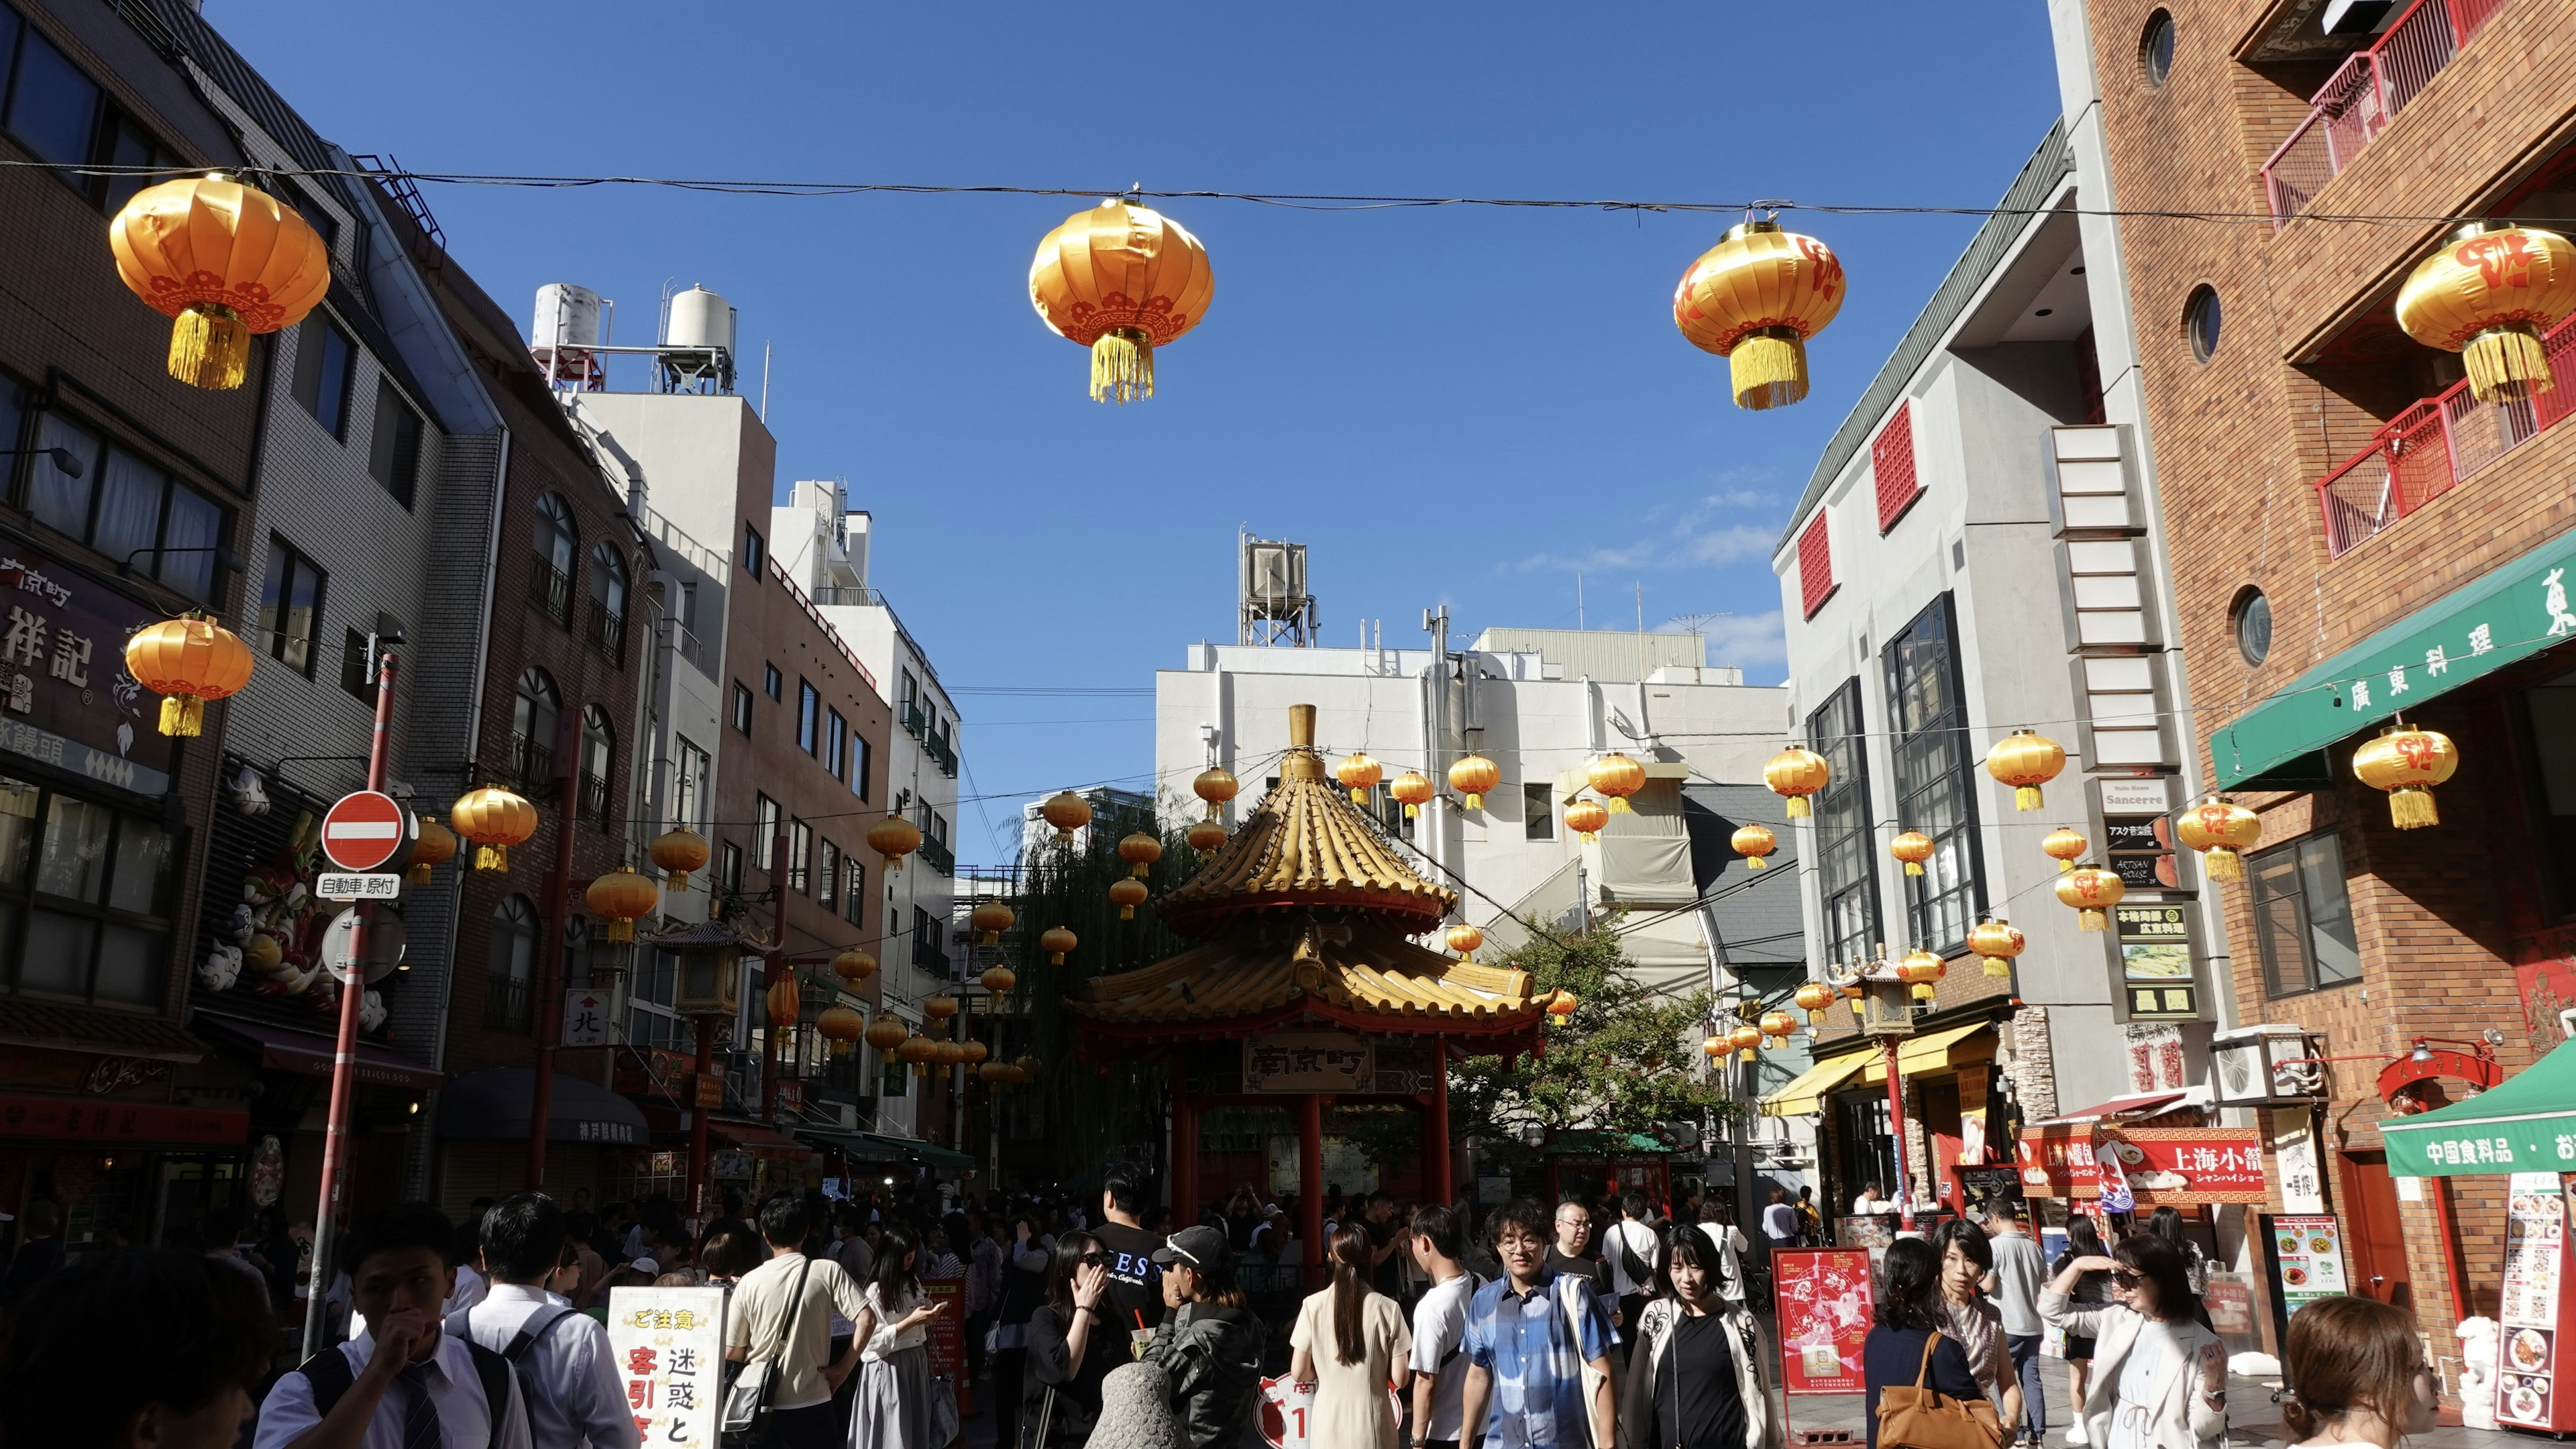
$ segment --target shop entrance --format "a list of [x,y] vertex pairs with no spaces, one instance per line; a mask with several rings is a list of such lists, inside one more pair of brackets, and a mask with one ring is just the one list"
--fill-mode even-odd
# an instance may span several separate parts
[[2412,1310],[2411,1281],[2394,1183],[2387,1169],[2385,1152],[2338,1153],[2354,1289],[2357,1294]]

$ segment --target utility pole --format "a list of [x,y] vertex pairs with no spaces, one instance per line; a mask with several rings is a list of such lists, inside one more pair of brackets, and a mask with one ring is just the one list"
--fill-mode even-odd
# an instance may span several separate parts
[[1424,854],[1437,866],[1445,866],[1446,849],[1447,795],[1445,788],[1448,747],[1447,698],[1449,660],[1448,647],[1449,616],[1444,605],[1423,611],[1423,628],[1432,635],[1434,656],[1428,684],[1431,692],[1425,772],[1434,784],[1431,805],[1422,818]]

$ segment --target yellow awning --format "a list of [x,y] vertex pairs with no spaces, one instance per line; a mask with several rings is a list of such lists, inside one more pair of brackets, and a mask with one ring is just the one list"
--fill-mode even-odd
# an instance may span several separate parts
[[[1991,1024],[1981,1022],[1952,1028],[1903,1042],[1898,1049],[1899,1072],[1909,1076],[1945,1071],[1991,1061],[1996,1043]],[[1870,1065],[1864,1083],[1884,1086],[1886,1078],[1882,1054],[1865,1054]]]
[[1806,1115],[1821,1112],[1823,1095],[1834,1089],[1859,1070],[1871,1055],[1865,1052],[1855,1052],[1832,1058],[1813,1066],[1778,1090],[1762,1099],[1759,1105],[1761,1114],[1768,1116]]

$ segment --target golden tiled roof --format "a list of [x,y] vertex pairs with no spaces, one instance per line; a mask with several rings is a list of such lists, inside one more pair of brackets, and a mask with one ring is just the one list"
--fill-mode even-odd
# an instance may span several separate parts
[[1180,931],[1204,929],[1226,913],[1272,906],[1339,906],[1390,913],[1391,920],[1420,932],[1439,922],[1456,904],[1456,894],[1419,876],[1332,780],[1313,743],[1314,706],[1291,707],[1291,746],[1281,762],[1279,783],[1257,803],[1231,837],[1194,875],[1155,904],[1158,914]]
[[1104,1023],[1179,1023],[1262,1016],[1308,1001],[1327,1015],[1375,1018],[1352,1023],[1369,1029],[1402,1031],[1405,1025],[1504,1028],[1534,1024],[1545,1010],[1531,1000],[1531,981],[1526,972],[1462,962],[1417,944],[1367,915],[1301,910],[1238,921],[1222,934],[1147,968],[1090,980],[1083,997],[1069,1003],[1079,1015]]

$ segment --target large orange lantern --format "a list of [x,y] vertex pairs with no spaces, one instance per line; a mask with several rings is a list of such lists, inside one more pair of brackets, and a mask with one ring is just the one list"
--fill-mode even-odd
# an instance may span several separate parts
[[475,790],[454,801],[449,820],[458,835],[477,846],[472,868],[478,872],[509,872],[508,848],[522,843],[532,836],[537,824],[537,813],[530,801],[496,784]]
[[782,970],[776,979],[768,987],[765,998],[766,1011],[772,1024],[781,1028],[793,1025],[801,1016],[802,1000],[797,977],[792,970]]
[[1809,1014],[1810,1025],[1819,1027],[1825,1024],[1825,1013],[1840,995],[1835,988],[1821,981],[1809,981],[1798,988],[1794,998],[1798,1006]]
[[867,1025],[866,1017],[860,1012],[845,1006],[835,1004],[824,1009],[819,1015],[815,1024],[818,1034],[831,1041],[844,1043],[859,1041],[865,1033]]
[[948,1066],[962,1065],[966,1062],[967,1054],[965,1044],[957,1041],[948,1040],[936,1042],[936,1060],[939,1065]]
[[2022,811],[2042,808],[2044,799],[2042,787],[2061,772],[2066,762],[2066,752],[2059,743],[2026,729],[2011,733],[1991,747],[1984,766],[1995,781],[2015,788],[2015,810]]
[[909,1032],[904,1023],[889,1012],[881,1012],[866,1030],[865,1039],[870,1046],[882,1052],[890,1052],[900,1047],[908,1038]]
[[2051,831],[2041,842],[2043,853],[2058,861],[2060,873],[2072,870],[2074,861],[2086,854],[2090,844],[2084,836],[2069,827],[2060,827]]
[[2389,793],[2394,827],[2403,830],[2436,825],[2440,821],[2431,789],[2449,780],[2460,762],[2457,750],[2451,739],[2437,732],[2408,727],[2400,723],[2354,751],[2353,770],[2362,783]]
[[1010,929],[1015,922],[1015,914],[1009,906],[998,901],[986,901],[976,905],[969,914],[969,926],[980,935],[980,944],[987,946],[999,945],[1001,933]]
[[433,818],[416,818],[417,833],[408,858],[407,883],[417,887],[430,886],[434,867],[452,861],[460,850],[458,836],[444,824]]
[[1072,930],[1059,926],[1050,929],[1041,935],[1040,947],[1049,954],[1051,965],[1064,965],[1066,955],[1078,947],[1078,938]]
[[164,736],[194,737],[202,734],[203,702],[227,697],[245,688],[252,674],[252,653],[239,637],[207,617],[191,614],[149,625],[137,631],[125,644],[126,671],[147,690],[163,696],[157,727]]
[[916,1075],[926,1075],[931,1064],[937,1060],[939,1043],[923,1035],[914,1034],[906,1037],[895,1051],[899,1059],[913,1067]]
[[963,1044],[964,1061],[971,1066],[980,1066],[990,1055],[989,1049],[980,1041],[970,1039]]
[[922,842],[922,832],[909,819],[897,814],[889,814],[870,827],[864,837],[866,845],[880,854],[883,868],[888,873],[901,872],[903,858],[919,848]]
[[1542,998],[1547,1014],[1558,1019],[1569,1017],[1579,1009],[1579,998],[1569,990],[1561,988]]
[[1730,838],[1731,848],[1747,861],[1748,870],[1760,870],[1768,868],[1766,857],[1777,850],[1777,840],[1773,831],[1758,823],[1751,823],[1738,828]]
[[1889,845],[1889,854],[1904,864],[1904,873],[1909,876],[1921,876],[1925,874],[1924,865],[1935,852],[1935,844],[1927,835],[1918,831],[1909,830],[1899,834]]
[[957,1013],[959,1006],[954,997],[941,993],[932,996],[923,1002],[922,1009],[924,1016],[934,1022],[944,1023]]
[[1932,1001],[1936,994],[1936,983],[1946,976],[1946,962],[1940,955],[1918,947],[1899,962],[1895,973],[1909,985],[1911,998],[1918,1001]]
[[1193,780],[1193,791],[1208,807],[1207,820],[1212,821],[1218,820],[1223,806],[1239,793],[1240,783],[1232,773],[1220,767],[1211,766]]
[[1199,323],[1213,295],[1213,276],[1203,245],[1182,226],[1151,209],[1112,198],[1068,218],[1040,242],[1029,273],[1031,302],[1049,329],[1092,350],[1091,395],[1095,401],[1125,402],[1154,394],[1153,348],[1171,343]]
[[1763,1015],[1758,1023],[1763,1035],[1771,1039],[1768,1045],[1778,1045],[1797,1030],[1797,1022],[1788,1012],[1774,1010]]
[[2243,879],[2241,855],[2260,841],[2262,828],[2260,818],[2255,812],[2215,794],[2199,805],[2184,810],[2176,818],[2176,836],[2184,846],[2201,853],[2210,879],[2234,881]]
[[1135,909],[1149,898],[1148,888],[1143,882],[1132,878],[1122,878],[1112,883],[1108,891],[1109,899],[1119,907],[1119,919],[1134,919]]
[[1148,875],[1152,864],[1159,860],[1163,849],[1160,840],[1149,832],[1137,831],[1127,835],[1120,840],[1117,847],[1120,857],[1130,865],[1130,874],[1141,879]]
[[1060,791],[1040,804],[1040,816],[1057,829],[1058,843],[1070,843],[1074,831],[1088,825],[1092,817],[1092,808],[1088,801],[1070,791]]
[[1737,1049],[1739,1061],[1750,1062],[1756,1059],[1756,1052],[1765,1039],[1760,1028],[1751,1023],[1743,1023],[1735,1027],[1727,1034],[1731,1045]]
[[1431,779],[1419,772],[1407,770],[1389,782],[1389,795],[1404,805],[1404,813],[1407,818],[1418,817],[1420,805],[1429,801],[1437,791]]
[[1444,936],[1445,943],[1451,950],[1459,952],[1463,961],[1473,964],[1475,951],[1483,944],[1484,936],[1480,929],[1472,925],[1462,923],[1448,928]]
[[1621,752],[1613,751],[1593,761],[1587,768],[1588,780],[1595,792],[1605,797],[1610,813],[1633,813],[1626,798],[1642,788],[1646,780],[1646,771],[1639,762]]
[[688,891],[690,874],[705,867],[710,857],[709,842],[684,826],[657,836],[650,845],[650,857],[655,865],[665,871],[666,888],[674,894]]
[[839,952],[830,963],[830,969],[842,980],[854,987],[874,974],[879,966],[877,959],[864,949],[853,947]]
[[1793,744],[1772,757],[1764,767],[1765,782],[1772,791],[1786,798],[1786,815],[1790,818],[1808,818],[1812,812],[1808,797],[1823,789],[1830,779],[1830,768],[1823,755]]
[[2554,386],[2542,336],[2576,310],[2576,245],[2557,233],[2536,228],[2485,223],[2470,225],[2414,268],[2396,299],[2397,320],[2407,335],[2428,346],[2462,354],[2472,393],[2481,402],[2517,401]]
[[121,279],[140,299],[174,321],[167,360],[168,375],[188,385],[211,390],[237,389],[244,381],[250,337],[298,324],[325,295],[331,279],[329,250],[322,238],[295,210],[220,173],[200,178],[167,181],[138,191],[110,223],[109,240]]
[[1341,783],[1349,789],[1354,803],[1366,803],[1368,789],[1377,784],[1382,777],[1382,766],[1363,750],[1354,752],[1336,763],[1333,771]]
[[631,943],[634,939],[634,921],[653,912],[660,903],[660,890],[653,882],[626,865],[594,879],[583,896],[589,911],[609,922],[603,939],[610,944]]
[[1473,753],[1453,762],[1447,772],[1448,784],[1464,796],[1464,808],[1474,810],[1483,809],[1483,796],[1494,788],[1500,779],[1499,769],[1495,762],[1480,753]]
[[1222,847],[1228,838],[1228,832],[1222,823],[1212,819],[1195,822],[1186,833],[1186,840],[1193,850],[1203,855],[1211,853]]
[[1739,407],[1758,410],[1796,403],[1808,394],[1805,343],[1835,319],[1847,292],[1844,269],[1829,248],[1814,238],[1785,231],[1775,220],[1745,222],[1727,231],[1719,244],[1698,258],[1683,275],[1674,297],[1674,321],[1685,337],[1703,350],[1729,358],[1733,396]]
[[2108,910],[2125,896],[2125,885],[2115,872],[2087,864],[2063,874],[2054,886],[2060,902],[2079,911],[2079,930],[2086,932],[2102,932],[2108,925]]
[[2026,942],[2022,933],[1998,917],[1990,916],[1969,932],[1968,946],[1980,958],[1985,976],[2009,979],[2012,970],[2011,963],[2025,948]]
[[1005,995],[1015,987],[1017,979],[1016,973],[1004,966],[996,965],[985,970],[978,979],[988,992],[997,997]]
[[1598,801],[1586,798],[1576,800],[1566,808],[1564,819],[1567,826],[1578,832],[1585,843],[1597,841],[1599,831],[1608,824],[1609,810]]

